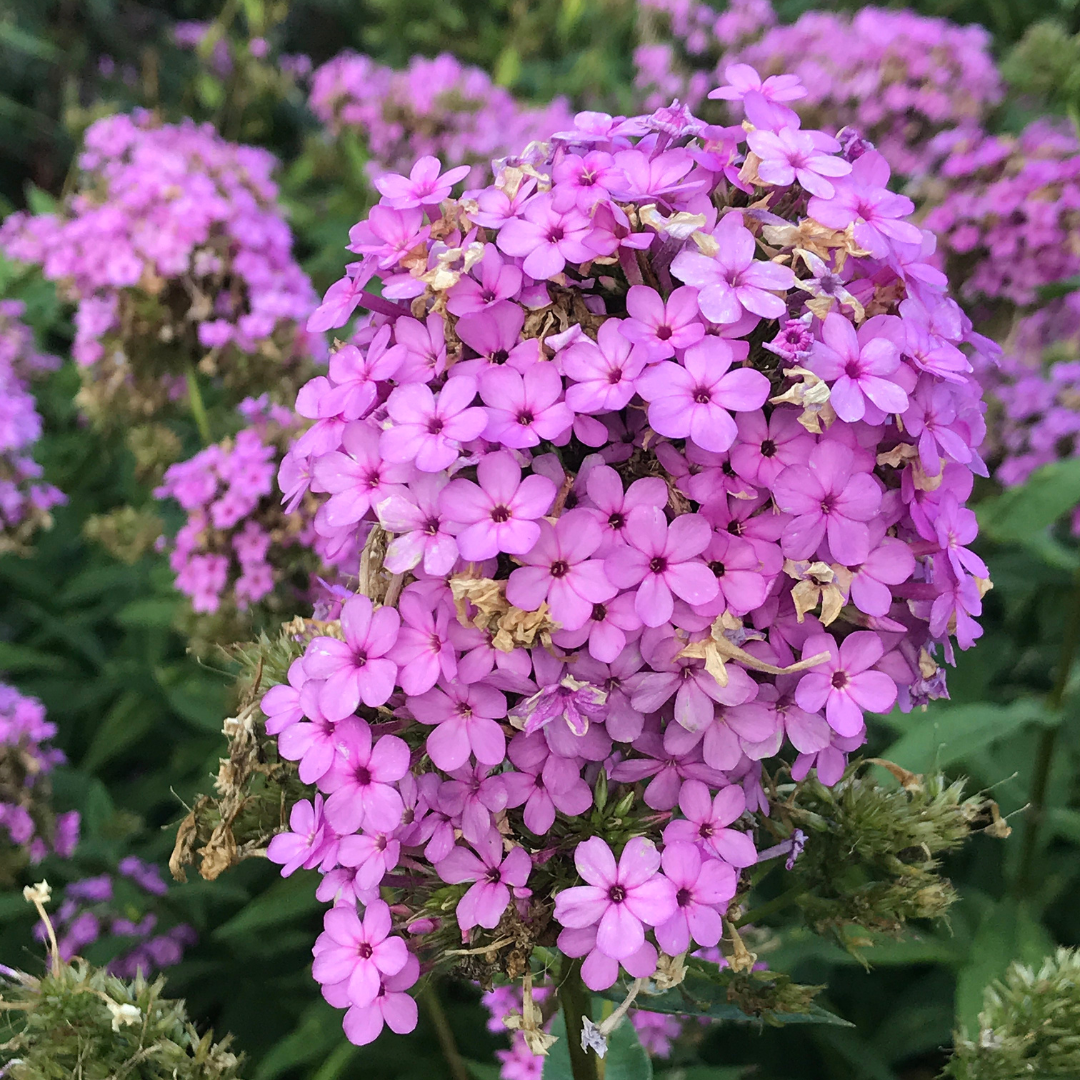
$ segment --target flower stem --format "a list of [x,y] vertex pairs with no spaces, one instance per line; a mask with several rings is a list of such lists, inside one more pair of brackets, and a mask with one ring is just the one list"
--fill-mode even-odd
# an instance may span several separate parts
[[747,912],[732,924],[738,928],[760,921],[761,919],[787,907],[802,895],[808,891],[808,886],[801,884],[789,889],[773,899]]
[[208,416],[199,386],[196,373],[193,366],[189,364],[186,370],[186,380],[191,411],[204,446],[209,446],[213,440]]
[[590,997],[581,978],[582,960],[565,957],[560,972],[558,995],[565,1022],[567,1045],[574,1080],[598,1080],[597,1057],[584,1050],[580,1044],[584,1018],[592,1019]]
[[459,1051],[455,1039],[438,994],[437,984],[431,980],[423,991],[418,995],[427,1012],[443,1055],[453,1080],[471,1080],[471,1076]]
[[[1015,882],[1014,894],[1020,897],[1029,895],[1034,882],[1035,866],[1038,855],[1041,828],[1045,817],[1045,804],[1060,723],[1055,723],[1042,731],[1036,752],[1020,866]],[[1046,701],[1047,711],[1055,715],[1061,709],[1080,642],[1080,571],[1075,576],[1055,681]]]

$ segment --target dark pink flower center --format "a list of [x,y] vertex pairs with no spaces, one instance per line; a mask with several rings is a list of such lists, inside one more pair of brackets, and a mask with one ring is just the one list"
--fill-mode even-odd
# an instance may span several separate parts
[[626,897],[626,890],[620,885],[616,884],[609,888],[609,899],[614,903],[623,903]]
[[847,685],[849,680],[846,672],[839,670],[834,672],[831,678],[831,684],[835,689],[840,690],[844,689]]
[[700,837],[704,839],[708,839],[712,837],[714,833],[714,828],[710,822],[702,822],[699,826],[698,832]]
[[549,228],[547,234],[547,238],[549,242],[554,244],[559,242],[563,239],[565,234],[562,225],[556,225]]
[[607,610],[604,604],[594,604],[591,619],[596,622],[603,622],[607,616]]
[[496,523],[504,523],[509,520],[511,515],[509,510],[506,506],[500,505],[493,508],[491,512],[491,520]]
[[849,378],[857,381],[860,377],[862,373],[860,364],[858,359],[849,360],[844,369],[845,375]]
[[657,556],[652,558],[649,564],[649,568],[652,573],[659,574],[664,573],[667,568],[667,559],[661,556]]
[[832,495],[827,495],[822,499],[821,506],[821,513],[824,515],[828,515],[834,511],[834,499]]
[[568,563],[564,560],[557,560],[551,564],[550,571],[551,578],[559,579],[563,577],[568,573],[570,568]]
[[362,650],[355,650],[353,654],[353,662],[355,667],[360,668],[365,667],[367,658],[366,653]]
[[692,902],[693,898],[691,891],[687,888],[680,888],[677,892],[676,896],[677,904],[681,907],[689,906]]
[[366,942],[360,942],[357,948],[357,953],[360,958],[365,959],[370,959],[373,954],[373,948],[371,944],[365,941]]
[[439,533],[441,523],[439,518],[429,518],[425,523],[422,531],[424,531],[427,535],[434,536]]
[[518,423],[522,426],[528,426],[532,424],[534,420],[533,415],[529,412],[522,412],[518,414]]
[[673,334],[673,329],[667,325],[661,325],[656,328],[655,333],[656,337],[660,340],[665,341],[669,340]]
[[711,402],[711,393],[707,387],[697,387],[693,394],[693,399],[695,403],[702,404],[707,404]]
[[609,517],[608,522],[610,527],[617,530],[624,528],[626,520],[624,514],[620,512],[614,512]]
[[737,519],[732,519],[727,526],[727,531],[730,535],[737,536],[742,536],[742,522]]
[[612,385],[617,385],[623,380],[623,370],[620,368],[612,368],[608,374],[608,382]]
[[358,765],[354,771],[354,776],[356,783],[360,786],[369,786],[372,782],[372,774],[366,765]]
[[709,564],[710,569],[717,578],[723,577],[726,571],[725,565],[721,562],[715,561]]
[[501,882],[501,867],[494,867],[489,869],[486,875],[486,879],[488,882],[493,884]]
[[491,354],[489,358],[490,362],[497,365],[504,364],[507,360],[509,355],[507,349],[498,349]]
[[766,458],[771,458],[776,454],[777,450],[775,442],[770,439],[766,439],[761,443],[760,450],[762,456]]
[[428,422],[427,427],[429,434],[438,434],[443,430],[444,424],[442,419],[438,417],[432,417]]

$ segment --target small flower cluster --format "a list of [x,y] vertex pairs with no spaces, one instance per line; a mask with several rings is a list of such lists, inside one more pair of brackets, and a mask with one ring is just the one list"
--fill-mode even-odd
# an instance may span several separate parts
[[70,858],[78,842],[80,818],[78,812],[72,811],[57,815],[53,812],[48,778],[51,771],[66,760],[61,750],[48,744],[57,732],[56,725],[46,720],[45,708],[39,700],[21,693],[11,685],[0,683],[0,827],[10,848],[4,851],[0,867],[0,876],[8,883],[25,863],[36,865],[51,853],[64,858]]
[[322,345],[297,326],[313,308],[312,286],[292,256],[290,232],[276,203],[276,187],[270,178],[275,159],[261,149],[228,143],[205,124],[160,125],[150,113],[140,111],[97,120],[86,132],[77,191],[54,215],[13,214],[0,230],[0,246],[9,257],[41,265],[46,278],[60,282],[67,297],[76,303],[74,356],[83,374],[82,406],[97,419],[145,418],[186,393],[184,380],[197,356],[199,370],[233,389],[273,382],[288,391],[287,375],[306,379],[308,372],[293,370]]
[[[688,28],[685,20],[672,18],[672,32],[686,58],[680,62],[670,44],[643,46],[636,54],[639,86],[682,98],[695,108],[713,78],[736,63],[747,64],[768,76],[792,72],[803,86],[800,97],[782,96],[807,124],[834,133],[850,125],[874,142],[894,171],[909,177],[929,173],[939,159],[933,139],[940,133],[976,129],[1003,96],[1002,82],[990,52],[990,35],[979,25],[959,26],[947,20],[865,6],[854,14],[808,10],[792,25],[773,25],[776,19],[759,18],[761,33],[741,48],[721,38],[708,42],[709,32],[701,19]],[[711,64],[720,57],[715,73],[700,71],[702,61]],[[721,17],[705,8],[719,30]],[[739,86],[738,74],[730,77]]]
[[297,401],[312,424],[281,466],[289,499],[325,493],[314,527],[332,544],[365,535],[360,593],[344,601],[339,621],[305,634],[286,681],[262,698],[267,730],[317,794],[292,808],[291,831],[275,837],[268,855],[284,869],[319,868],[319,897],[334,902],[315,948],[314,974],[356,1043],[411,1026],[416,1009],[407,993],[424,965],[461,963],[474,978],[521,974],[533,945],[555,939],[592,990],[655,974],[672,956],[717,944],[743,870],[758,860],[751,815],[769,810],[763,762],[785,751],[792,776],[834,784],[865,735],[864,713],[911,708],[946,693],[938,660],[974,643],[987,569],[970,549],[975,515],[963,505],[982,466],[983,406],[964,351],[971,327],[929,261],[934,239],[911,223],[912,202],[889,191],[886,160],[870,149],[853,161],[784,104],[802,89],[792,76],[765,80],[741,68],[738,85],[716,93],[744,104],[746,125],[711,128],[677,105],[635,118],[579,113],[573,127],[496,168],[495,183],[449,198],[458,174],[424,158],[409,176],[383,177],[383,200],[350,233],[354,261],[308,324],[318,330],[344,326],[360,304],[372,312]]
[[59,359],[36,351],[32,329],[20,320],[25,308],[18,300],[0,300],[0,552],[23,549],[36,530],[51,525],[50,509],[67,499],[54,485],[39,482],[43,470],[29,453],[42,432],[42,422],[29,386],[30,379],[59,366]]
[[1043,119],[1031,123],[1018,137],[969,134],[938,141],[950,151],[941,166],[939,179],[928,185],[927,197],[933,206],[924,223],[937,233],[950,275],[965,298],[973,300],[1008,300],[1019,306],[1035,302],[1040,287],[1080,274],[1080,146],[1074,133]]
[[[301,587],[308,585],[303,569],[316,570],[310,551],[322,547],[311,526],[312,498],[300,498],[284,513],[274,494],[274,478],[289,440],[295,435],[297,417],[291,410],[271,403],[266,393],[257,399],[246,399],[237,410],[249,425],[231,437],[205,448],[190,459],[170,466],[153,494],[160,499],[174,499],[187,514],[187,521],[168,545],[176,588],[190,598],[194,613],[215,614],[224,604],[228,610],[247,611],[252,604],[268,604],[275,589],[287,589],[302,577]],[[276,610],[297,597],[296,591],[283,593],[272,606]]]
[[[169,888],[157,867],[134,856],[126,856],[118,863],[116,875],[105,873],[73,882],[66,886],[63,900],[53,917],[61,960],[69,962],[95,943],[108,941],[109,949],[115,953],[106,968],[109,974],[122,978],[133,978],[140,973],[145,978],[180,962],[185,949],[196,942],[197,936],[191,925],[179,924],[157,934],[159,915],[147,910],[135,921],[132,911],[144,909],[151,898],[162,898]],[[39,940],[45,940],[45,926],[37,926],[35,933]]]
[[407,69],[400,71],[377,63],[368,56],[346,52],[317,68],[313,75],[309,104],[317,116],[335,134],[343,130],[356,130],[363,136],[371,157],[368,167],[375,180],[384,173],[407,169],[420,157],[433,156],[445,162],[469,163],[472,183],[485,183],[489,177],[489,162],[566,126],[572,117],[563,98],[540,108],[519,104],[506,89],[495,84],[484,70],[462,64],[453,56],[445,53],[433,59],[415,56]]

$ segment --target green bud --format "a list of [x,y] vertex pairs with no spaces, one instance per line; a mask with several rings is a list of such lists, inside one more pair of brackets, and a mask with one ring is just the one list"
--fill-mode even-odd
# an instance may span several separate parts
[[596,782],[594,786],[594,801],[596,809],[602,813],[605,808],[607,803],[608,793],[608,788],[606,770],[601,768]]
[[628,815],[633,805],[634,799],[634,792],[631,790],[617,803],[611,815],[617,819],[623,819]]

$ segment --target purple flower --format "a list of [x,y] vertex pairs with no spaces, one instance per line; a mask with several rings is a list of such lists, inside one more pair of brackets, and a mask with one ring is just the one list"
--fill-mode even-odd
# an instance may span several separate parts
[[449,197],[453,185],[469,174],[470,165],[459,166],[441,174],[441,165],[437,157],[425,156],[419,159],[412,168],[408,178],[392,173],[385,173],[374,180],[374,185],[383,197],[382,204],[398,209],[406,209],[432,203],[436,204]]
[[575,208],[557,212],[553,207],[551,193],[544,193],[530,198],[520,216],[507,221],[498,232],[497,245],[506,254],[523,259],[522,268],[530,277],[541,281],[555,276],[563,270],[567,262],[582,263],[610,252],[611,245],[599,241],[590,219]]
[[420,696],[408,699],[410,711],[424,723],[437,725],[426,741],[427,750],[436,766],[445,771],[451,771],[467,764],[471,752],[479,762],[492,766],[500,764],[505,757],[505,735],[498,721],[506,716],[507,706],[504,695],[491,687],[480,683],[466,684],[455,681],[447,681]]
[[391,424],[381,435],[379,449],[386,461],[402,463],[412,461],[422,472],[440,472],[448,467],[457,459],[461,444],[479,437],[487,423],[487,415],[484,409],[470,406],[476,395],[476,380],[469,376],[463,375],[449,379],[436,398],[428,386],[415,383],[397,387],[391,394],[386,404]]
[[595,414],[618,411],[627,405],[635,393],[635,382],[645,368],[645,357],[641,351],[635,349],[619,329],[626,323],[610,318],[600,326],[596,342],[583,335],[557,355],[556,360],[563,375],[574,382],[566,389],[565,403],[575,413]]
[[766,318],[780,318],[786,313],[786,301],[775,295],[775,291],[787,291],[795,285],[795,277],[790,267],[754,259],[755,241],[751,232],[744,227],[741,212],[732,210],[723,217],[712,233],[717,245],[717,253],[711,257],[697,252],[683,251],[672,262],[671,271],[680,281],[698,287],[700,312],[713,323],[736,324],[745,311]]
[[749,92],[760,92],[768,101],[781,102],[801,99],[808,94],[797,75],[789,74],[769,76],[763,81],[758,73],[752,66],[742,63],[728,64],[724,71],[724,77],[729,85],[710,91],[708,95],[709,99],[719,99],[733,101],[741,101]]
[[520,269],[502,259],[495,245],[489,244],[484,247],[483,255],[474,269],[474,273],[478,271],[479,279],[469,276],[463,277],[447,291],[447,309],[453,314],[460,317],[488,310],[500,301],[514,298],[522,287],[522,273]]
[[[368,1045],[376,1039],[385,1025],[397,1034],[407,1034],[415,1029],[418,1019],[418,1009],[415,999],[405,991],[419,979],[419,962],[409,953],[406,964],[397,974],[381,978],[379,989],[374,1000],[367,1006],[350,1005],[343,1021],[343,1029],[350,1042],[358,1046]],[[349,1004],[347,1000],[338,1002],[338,1007]]]
[[497,301],[479,312],[462,316],[454,327],[458,337],[478,355],[478,359],[461,361],[456,367],[455,375],[468,374],[481,378],[490,367],[505,365],[522,373],[538,361],[539,341],[534,338],[522,340],[520,336],[525,320],[524,310],[517,304],[504,301]]
[[519,558],[525,565],[512,572],[506,585],[506,595],[511,604],[523,610],[536,611],[546,599],[550,607],[552,619],[568,630],[575,630],[584,625],[592,613],[593,605],[611,600],[619,590],[605,575],[605,562],[591,558],[602,541],[602,531],[593,517],[584,510],[573,510],[563,514],[554,527],[545,521],[540,522],[540,537],[531,550]]
[[522,479],[521,470],[509,452],[499,452],[482,457],[477,469],[477,484],[461,479],[450,481],[440,500],[447,516],[456,520],[457,545],[463,558],[478,562],[503,552],[521,556],[532,549],[541,535],[538,520],[551,508],[557,493],[555,484],[545,476],[534,474]]
[[487,423],[483,433],[486,439],[518,450],[535,446],[542,440],[556,440],[567,432],[573,423],[574,414],[562,399],[562,381],[553,364],[537,363],[522,373],[506,367],[491,367],[484,374],[481,384],[481,394],[487,406]]
[[703,858],[701,849],[695,843],[676,842],[666,844],[661,861],[663,872],[676,890],[676,911],[667,921],[656,927],[657,942],[667,955],[677,956],[688,951],[693,941],[698,946],[712,947],[718,943],[723,932],[721,910],[735,894],[738,878],[731,865],[721,859]]
[[411,480],[407,494],[394,492],[384,496],[374,505],[380,521],[386,531],[397,534],[388,547],[383,566],[392,573],[405,573],[422,564],[425,573],[439,578],[447,575],[457,561],[459,552],[457,540],[445,527],[451,519],[440,510],[441,494],[448,484],[446,476],[440,473],[425,473]]
[[556,895],[555,918],[564,928],[577,929],[597,925],[596,946],[611,959],[622,960],[635,954],[645,942],[644,927],[664,924],[676,909],[675,887],[660,873],[661,856],[652,842],[642,837],[634,837],[627,843],[617,865],[608,844],[599,837],[593,837],[577,845],[574,858],[579,875],[589,884],[563,890]]
[[769,380],[761,373],[745,367],[729,371],[734,355],[729,344],[718,338],[711,337],[686,350],[682,364],[665,361],[651,366],[637,380],[636,389],[649,404],[648,415],[650,426],[660,434],[673,438],[689,437],[703,449],[719,452],[726,451],[736,439],[737,427],[731,413],[760,409],[769,395]]
[[358,595],[350,598],[342,608],[341,625],[345,640],[321,636],[311,640],[304,657],[304,671],[310,678],[325,680],[319,695],[320,706],[328,719],[338,721],[354,713],[361,701],[369,707],[377,707],[388,701],[394,688],[399,666],[386,656],[393,648],[398,636],[400,617],[395,608],[383,607],[375,611],[368,596]]
[[755,864],[757,857],[752,838],[745,833],[727,827],[739,818],[745,810],[745,797],[741,788],[734,784],[723,787],[714,798],[707,785],[691,778],[683,783],[679,798],[679,806],[686,820],[673,820],[664,830],[664,843],[688,842],[700,845],[733,867],[742,868]]
[[492,829],[480,842],[475,844],[476,854],[461,846],[455,846],[446,858],[437,863],[435,868],[441,879],[453,885],[468,881],[474,883],[459,900],[456,909],[456,917],[461,930],[465,932],[478,925],[492,930],[498,923],[511,900],[511,886],[516,890],[525,888],[533,863],[523,847],[516,846],[504,855],[501,835]]
[[832,635],[816,634],[807,638],[802,650],[804,659],[827,651],[829,658],[802,676],[796,690],[795,699],[798,705],[809,712],[820,712],[824,707],[827,722],[839,736],[848,737],[860,734],[863,729],[863,710],[885,713],[894,705],[897,695],[896,683],[883,672],[869,669],[880,660],[884,652],[883,643],[877,634],[865,630],[850,634],[838,647]]
[[398,606],[402,621],[390,658],[398,667],[397,682],[407,695],[420,695],[431,689],[440,678],[451,680],[457,676],[456,653],[448,637],[448,624],[453,615],[453,608],[445,598],[441,599],[423,583],[414,583],[403,590]]
[[657,291],[642,285],[633,285],[628,292],[626,302],[629,318],[617,323],[618,330],[626,339],[641,348],[648,362],[663,360],[696,343],[705,335],[705,328],[698,318],[697,290],[685,286],[674,290],[665,302]]
[[809,133],[785,127],[777,131],[754,130],[747,134],[748,147],[761,159],[757,168],[758,176],[766,183],[786,188],[797,181],[808,193],[826,198],[833,197],[834,188],[829,179],[847,175],[851,170],[850,163],[830,153],[823,152],[822,141],[832,150],[839,149],[834,140],[815,138]]
[[581,777],[576,765],[550,752],[545,739],[540,734],[530,735],[521,733],[511,741],[508,752],[509,759],[518,771],[503,773],[503,779],[507,790],[509,807],[524,806],[523,816],[526,828],[538,836],[544,836],[555,822],[556,810],[571,818],[585,813],[594,802],[590,786]]
[[767,420],[762,412],[756,411],[741,412],[736,419],[738,437],[730,452],[731,466],[739,476],[760,488],[771,489],[778,475],[789,465],[803,463],[814,446],[813,439],[798,421],[798,411],[778,406]]
[[392,924],[389,906],[381,900],[375,900],[367,906],[362,922],[356,909],[348,904],[340,904],[329,910],[324,917],[324,931],[318,938],[314,947],[313,976],[321,984],[345,983],[348,1001],[359,1007],[370,1005],[378,995],[383,977],[398,974],[404,967],[409,956],[404,939],[391,935]]
[[323,816],[323,795],[316,794],[313,804],[305,799],[295,803],[290,813],[290,831],[278,834],[272,838],[267,850],[267,858],[272,862],[282,864],[281,876],[286,878],[301,867],[308,869],[318,866],[336,847],[336,838],[332,832],[328,833]]

